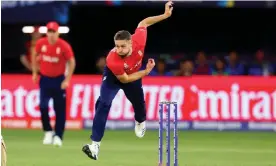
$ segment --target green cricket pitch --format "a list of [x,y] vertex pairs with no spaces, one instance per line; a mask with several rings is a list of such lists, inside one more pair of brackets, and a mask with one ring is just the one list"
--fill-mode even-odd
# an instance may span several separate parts
[[[158,166],[158,131],[147,131],[145,137],[140,139],[135,136],[134,131],[124,131],[120,130],[116,131],[107,130],[101,145],[99,160],[95,161],[87,157],[81,150],[83,145],[91,142],[89,138],[90,134],[90,130],[66,131],[64,138],[63,147],[59,148],[49,145],[42,145],[43,132],[39,130],[25,130],[3,129],[2,132],[7,148],[7,155],[8,157],[7,166],[98,166]],[[221,132],[199,131],[179,131],[179,143],[178,152],[179,166],[276,166],[276,133],[270,132]],[[173,143],[171,140],[171,165],[173,165]],[[165,164],[165,151],[164,153],[164,166]],[[164,146],[163,150],[165,150],[165,141]]]

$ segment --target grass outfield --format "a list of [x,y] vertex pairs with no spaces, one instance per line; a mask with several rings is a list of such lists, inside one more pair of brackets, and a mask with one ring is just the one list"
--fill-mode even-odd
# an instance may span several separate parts
[[[83,144],[90,143],[89,136],[90,130],[74,131],[66,131],[63,148],[57,148],[50,145],[42,145],[42,132],[37,130],[11,130],[3,129],[2,134],[7,145],[7,149],[8,161],[7,166],[158,166],[158,132],[154,131],[148,131],[143,139],[136,138],[134,131],[107,131],[101,146],[101,150],[99,160],[95,161],[85,156],[81,150]],[[276,166],[276,133],[254,132],[198,132],[200,131],[193,132],[181,131],[179,134],[179,166]]]

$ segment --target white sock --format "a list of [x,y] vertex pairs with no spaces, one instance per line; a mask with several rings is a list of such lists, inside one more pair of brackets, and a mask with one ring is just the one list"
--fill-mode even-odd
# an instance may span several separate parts
[[45,131],[45,134],[54,134],[53,131]]
[[96,145],[100,146],[101,142],[92,141],[92,144],[98,144]]

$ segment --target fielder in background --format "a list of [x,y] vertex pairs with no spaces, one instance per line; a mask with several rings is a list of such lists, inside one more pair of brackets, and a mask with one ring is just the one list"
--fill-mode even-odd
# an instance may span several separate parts
[[25,50],[24,51],[20,56],[20,60],[21,62],[28,71],[30,72],[32,71],[32,67],[31,62],[33,51],[35,50],[35,45],[38,39],[39,40],[42,36],[42,35],[39,31],[39,27],[37,26],[38,27],[34,27],[34,31],[31,35],[31,40],[27,42],[26,42],[25,46]]
[[[32,79],[36,84],[39,80],[40,94],[40,105],[41,117],[43,128],[45,133],[43,141],[43,144],[53,144],[56,146],[62,146],[62,143],[65,126],[66,116],[66,93],[65,89],[69,86],[69,83],[75,68],[75,60],[73,52],[71,46],[65,41],[59,37],[59,33],[58,31],[59,27],[58,23],[54,22],[49,22],[47,25],[47,36],[42,38],[37,41],[34,53],[32,56],[32,64],[33,72]],[[48,105],[51,98],[53,99],[54,103],[54,107],[56,118],[55,128],[54,133],[50,124],[50,120],[48,112]],[[41,67],[40,68],[40,78],[38,81],[38,71],[37,66]],[[67,62],[68,64],[68,72],[65,77],[65,71]]]
[[143,90],[142,87],[142,77],[143,77],[149,74],[155,65],[154,59],[149,59],[145,70],[139,71],[142,64],[142,59],[144,55],[144,50],[146,45],[147,35],[147,27],[166,19],[171,16],[173,10],[171,0],[165,6],[165,10],[164,14],[146,18],[140,22],[134,34],[132,35],[127,31],[123,30],[118,32],[114,35],[115,47],[109,53],[106,60],[106,66],[104,70],[101,88],[99,97],[97,100],[95,108],[95,116],[93,121],[92,134],[91,136],[92,144],[88,144],[83,147],[82,150],[86,155],[92,159],[97,160],[99,151],[100,143],[103,137],[106,125],[107,119],[111,106],[113,100],[119,90],[122,89],[128,99],[132,104],[134,109],[135,127],[135,133],[137,137],[141,138],[145,135],[146,127],[145,123],[146,117],[146,109]]

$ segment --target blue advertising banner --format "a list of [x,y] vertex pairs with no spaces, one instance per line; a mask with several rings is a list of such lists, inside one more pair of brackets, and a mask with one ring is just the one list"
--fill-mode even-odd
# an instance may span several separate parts
[[[272,1],[244,1],[224,0],[213,1],[193,0],[175,0],[173,1],[176,6],[183,7],[213,7],[211,8],[218,7],[223,7],[221,8],[228,7],[249,8],[274,8],[276,2]],[[144,7],[149,6],[164,5],[165,1],[159,0],[158,1],[152,0],[138,0],[134,1],[118,0],[107,0],[103,1],[75,1],[74,5],[75,4],[80,4],[84,5],[95,4],[100,5],[98,4],[103,4],[111,6],[115,6],[134,5],[142,6]]]
[[1,13],[2,11],[1,21],[4,23],[40,23],[49,21],[53,20],[57,21],[61,24],[65,24],[68,22],[69,8],[71,2],[67,1],[13,1],[1,1]]
[[[276,132],[276,123],[274,122],[241,122],[221,121],[179,121],[178,124],[178,130],[200,130],[221,131],[267,131]],[[134,125],[135,125],[134,121],[121,121],[109,120],[107,123],[106,128],[112,130],[130,130],[134,129]],[[147,121],[147,129],[150,130],[158,130],[159,126],[159,122],[157,121]],[[91,129],[93,122],[92,120],[85,120],[84,119],[83,124],[84,129]],[[166,128],[166,124],[164,121],[164,128]],[[173,124],[171,121],[171,128],[173,128]]]
[[[29,1],[17,0],[15,1],[1,1],[1,8],[2,16],[1,18],[3,23],[39,23],[46,22],[51,20],[55,20],[62,24],[66,24],[69,19],[69,11],[71,5],[90,5],[113,6],[140,6],[147,7],[153,6],[164,5],[164,1],[152,1],[147,0],[133,1],[115,0],[95,1],[33,1]],[[198,0],[192,1],[185,1],[175,0],[175,6],[180,7],[194,7],[229,8],[275,8],[275,1],[235,1],[231,0],[211,1],[202,1]]]

